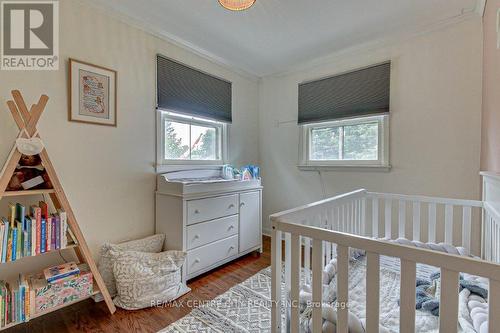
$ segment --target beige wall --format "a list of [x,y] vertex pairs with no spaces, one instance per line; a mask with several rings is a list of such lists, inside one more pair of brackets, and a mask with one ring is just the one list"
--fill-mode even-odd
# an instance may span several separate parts
[[[482,41],[481,19],[477,17],[449,27],[391,46],[363,52],[357,51],[311,69],[284,75],[263,78],[260,88],[260,157],[264,182],[264,212],[265,230],[269,230],[267,217],[273,213],[322,198],[322,181],[328,196],[359,188],[380,191],[444,196],[475,199],[479,198],[479,176],[481,113]],[[391,58],[393,66],[391,82],[390,157],[392,168],[391,172],[368,172],[342,171],[322,172],[321,179],[317,172],[306,172],[297,170],[299,137],[299,127],[293,122],[276,126],[276,121],[289,121],[297,119],[297,86],[299,82],[329,75],[383,61]]]
[[[120,21],[99,10],[88,6],[84,1],[66,0],[60,2],[60,70],[47,72],[39,71],[0,71],[0,163],[4,162],[17,134],[17,129],[5,104],[12,89],[20,89],[30,103],[37,100],[42,92],[51,98],[39,125],[39,130],[92,251],[97,254],[99,246],[106,241],[115,242],[154,233],[155,147],[155,54],[161,53],[233,82],[233,124],[230,129],[230,161],[238,165],[258,162],[258,83],[256,79],[242,76]],[[68,89],[67,70],[70,57],[118,70],[118,128],[67,122]],[[15,264],[16,269],[32,269],[34,264],[42,266],[38,261],[28,259]],[[4,199],[0,213],[6,215]]]
[[488,0],[483,21],[484,41],[484,56],[483,60],[484,64],[483,73],[483,109],[482,132],[482,146],[481,167],[483,170],[500,172],[500,51],[497,47],[497,33],[496,29],[497,19],[497,10],[500,9],[500,0]]

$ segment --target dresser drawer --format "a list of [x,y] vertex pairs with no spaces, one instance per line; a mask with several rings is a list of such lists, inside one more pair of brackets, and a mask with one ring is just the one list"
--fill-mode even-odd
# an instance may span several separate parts
[[238,214],[214,220],[208,222],[204,222],[193,225],[187,226],[187,249],[189,250],[234,235],[238,234]]
[[203,246],[187,252],[187,274],[189,275],[208,267],[220,261],[235,255],[238,254],[238,236],[236,235],[229,238],[217,241],[208,245]]
[[238,200],[239,202],[238,194],[232,195],[218,197],[194,200],[187,202],[187,223],[188,225],[236,214],[238,213]]

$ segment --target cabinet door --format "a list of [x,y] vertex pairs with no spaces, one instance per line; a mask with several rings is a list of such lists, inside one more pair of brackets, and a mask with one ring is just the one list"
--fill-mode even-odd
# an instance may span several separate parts
[[258,246],[261,244],[261,229],[260,206],[260,192],[258,191],[245,193],[240,194],[240,209],[239,250],[242,252]]

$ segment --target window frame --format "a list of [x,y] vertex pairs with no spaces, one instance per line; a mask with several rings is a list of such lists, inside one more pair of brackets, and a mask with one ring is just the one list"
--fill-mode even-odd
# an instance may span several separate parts
[[[219,121],[184,115],[168,110],[157,109],[157,144],[156,148],[157,158],[157,166],[159,167],[169,165],[223,165],[227,160],[227,140],[228,124]],[[180,159],[169,159],[165,158],[165,144],[164,125],[166,120],[169,120],[190,125],[197,125],[201,126],[214,127],[220,135],[217,134],[220,158],[215,160],[202,160]]]
[[[299,163],[298,167],[304,169],[337,168],[375,168],[390,169],[389,158],[389,114],[352,118],[340,120],[320,122],[316,123],[302,124],[300,128]],[[348,126],[351,125],[357,125],[376,122],[378,125],[378,160],[310,160],[311,143],[311,134],[313,129],[317,129]]]

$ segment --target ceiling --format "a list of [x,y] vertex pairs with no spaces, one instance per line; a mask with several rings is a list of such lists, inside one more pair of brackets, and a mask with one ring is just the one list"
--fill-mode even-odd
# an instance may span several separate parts
[[362,44],[389,38],[397,34],[417,32],[458,17],[463,14],[468,15],[478,11],[480,0],[257,0],[256,4],[248,10],[240,12],[231,12],[221,7],[216,0],[92,0],[97,4],[103,6],[129,18],[160,35],[197,51],[216,60],[257,76],[262,76],[290,70],[299,65],[323,56]]

